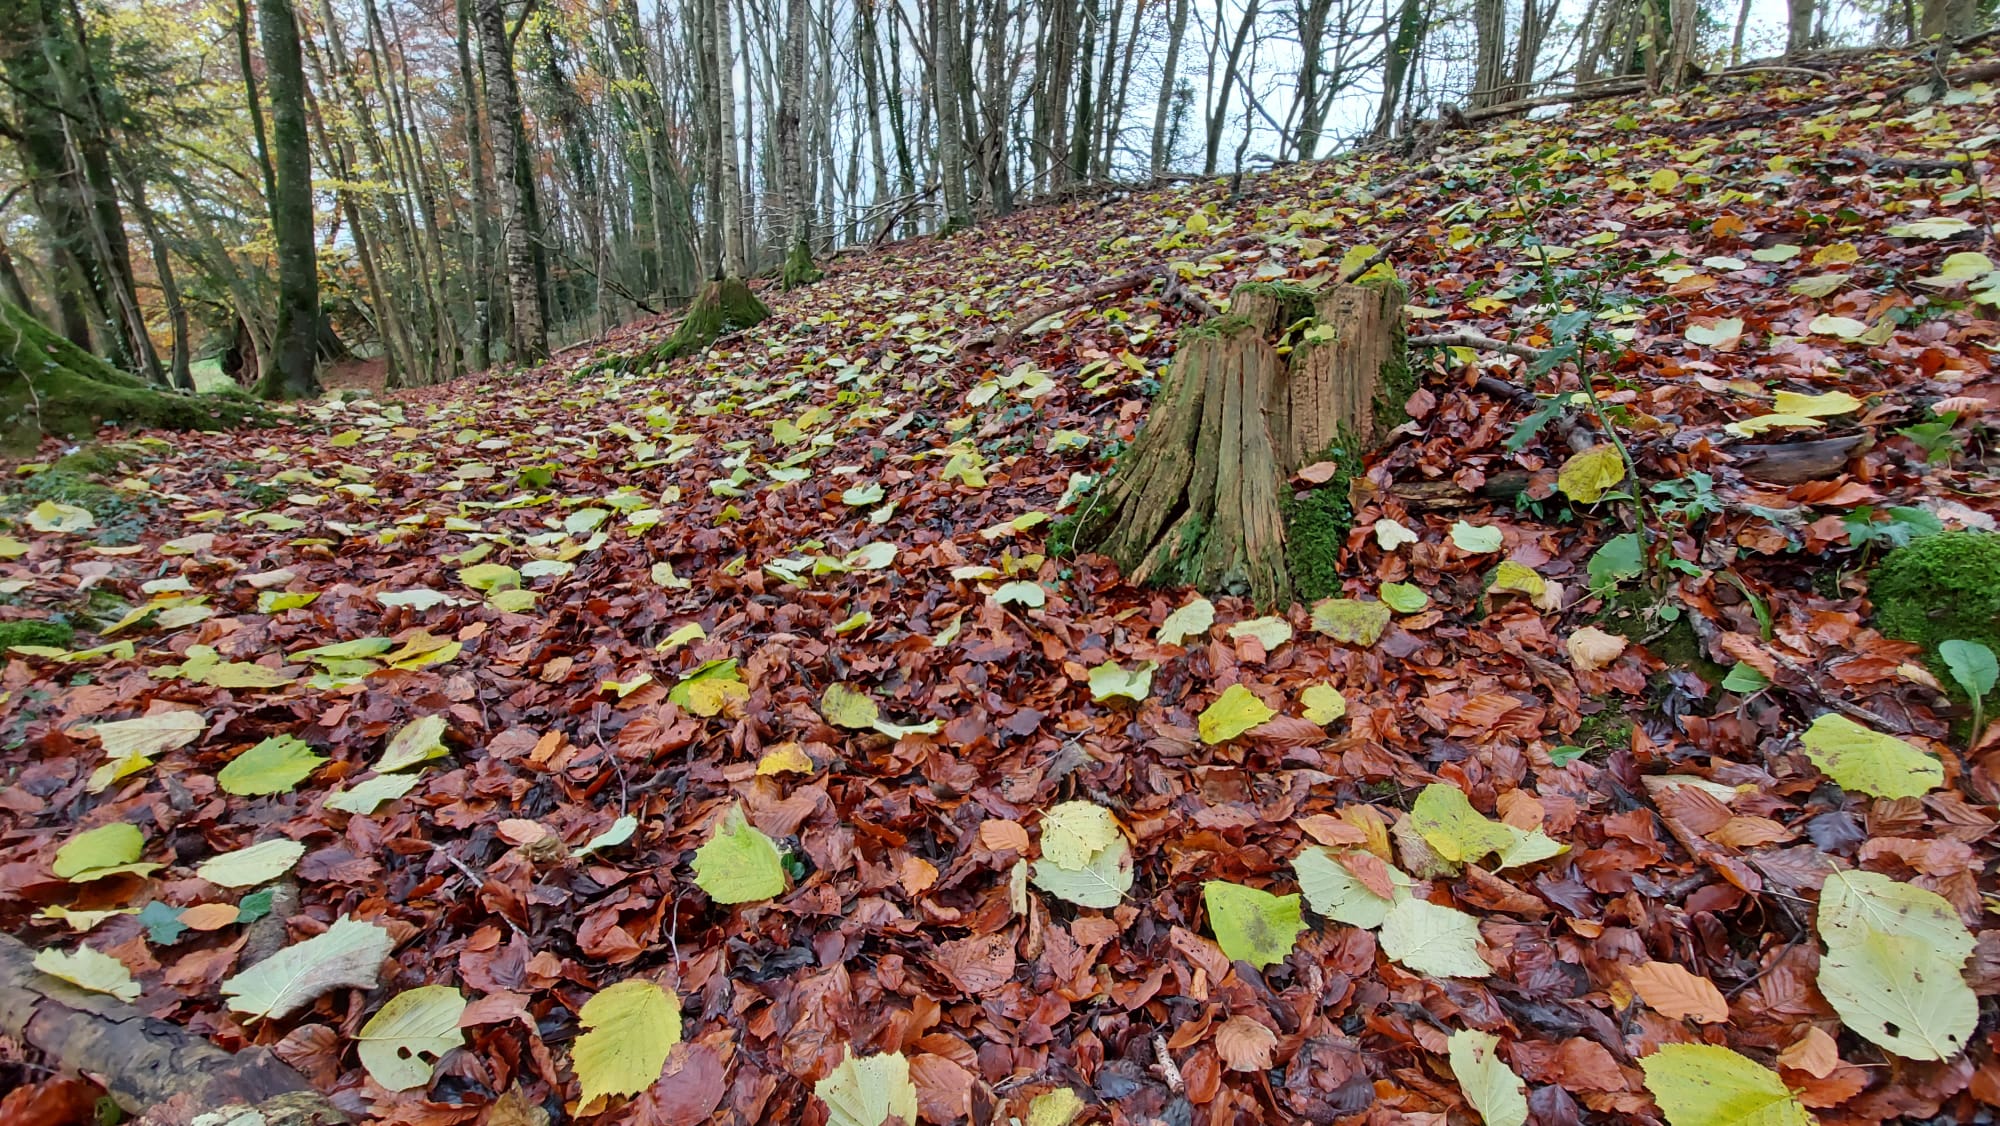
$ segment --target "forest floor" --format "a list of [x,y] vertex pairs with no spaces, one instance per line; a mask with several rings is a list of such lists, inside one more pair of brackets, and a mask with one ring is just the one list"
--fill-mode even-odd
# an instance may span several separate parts
[[[648,324],[552,368],[379,398],[310,403],[275,430],[138,439],[123,466],[19,478],[32,508],[0,540],[0,615],[74,625],[10,654],[0,695],[0,928],[37,948],[103,952],[58,965],[228,1049],[268,1044],[355,1118],[381,1122],[823,1122],[875,1121],[910,1104],[925,1122],[1343,1122],[1615,1122],[1988,1121],[2000,1105],[2000,927],[1990,915],[1999,763],[1909,646],[1873,629],[1867,569],[1891,545],[1940,528],[1991,529],[2000,504],[1980,412],[1996,410],[1993,203],[1949,163],[2000,144],[1991,87],[1906,98],[1925,67],[1887,55],[1846,58],[1822,80],[1758,73],[1678,97],[1590,102],[1559,118],[1447,134],[1421,162],[1381,152],[1031,210],[955,235],[838,256],[811,288],[767,293],[770,320],[656,372],[621,363],[669,327]],[[1560,421],[1508,445],[1530,411],[1475,381],[1527,382],[1526,360],[1493,351],[1424,350],[1408,425],[1353,484],[1354,530],[1337,550],[1345,594],[1400,611],[1375,637],[1309,613],[1128,586],[1098,558],[1051,558],[1044,538],[1136,431],[1189,313],[1154,285],[979,346],[1021,311],[1131,270],[1164,265],[1212,303],[1251,278],[1323,284],[1368,247],[1390,246],[1417,334],[1463,332],[1582,352],[1581,364],[1650,484],[1651,525],[1675,560],[1648,576],[1599,553],[1634,529],[1631,503],[1557,488]],[[1825,890],[1927,920],[1926,946],[1965,957],[1922,995],[1838,941]],[[1857,438],[1810,480],[1771,484],[1731,457],[1736,443]],[[1,1119],[58,1122],[81,1088],[0,1058]],[[1805,748],[1800,735],[1829,712],[1900,739]],[[1529,474],[1517,504],[1478,495],[1506,472]],[[284,946],[291,983],[243,971]],[[376,952],[342,972],[327,936]]]

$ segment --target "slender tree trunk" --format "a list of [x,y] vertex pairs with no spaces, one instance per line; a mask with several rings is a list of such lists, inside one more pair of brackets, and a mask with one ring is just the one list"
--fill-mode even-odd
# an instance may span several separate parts
[[[1259,0],[1251,0],[1245,5],[1237,28],[1227,52],[1224,69],[1208,118],[1206,154],[1204,164],[1204,175],[1213,176],[1219,160],[1221,140],[1227,121],[1230,95],[1237,82],[1238,69],[1243,49],[1259,8]],[[1497,0],[1481,0],[1481,2],[1497,2]]]
[[1301,44],[1301,61],[1296,87],[1295,113],[1298,117],[1297,154],[1300,160],[1310,160],[1314,157],[1320,137],[1320,123],[1317,108],[1320,103],[1319,80],[1321,73],[1320,61],[1324,50],[1324,31],[1331,0],[1308,0],[1297,8],[1297,21]]
[[466,281],[470,310],[467,363],[471,370],[482,371],[490,365],[492,334],[491,294],[492,250],[492,187],[485,159],[479,108],[480,100],[479,82],[472,58],[472,0],[455,0],[456,44],[460,91],[459,108],[464,126],[471,205],[471,244]]
[[804,102],[806,75],[806,40],[811,21],[806,0],[788,0],[776,131],[786,216],[787,255],[781,277],[787,287],[809,284],[818,277],[811,252],[812,186],[812,164],[806,151],[801,126],[801,110]]
[[1788,32],[1787,55],[1800,55],[1810,49],[1813,39],[1813,24],[1816,6],[1813,0],[1788,0]]
[[1505,0],[1474,0],[1475,64],[1473,88],[1467,103],[1474,109],[1509,101],[1507,57],[1507,30],[1505,16]]
[[930,18],[930,83],[938,133],[937,156],[945,204],[945,230],[950,231],[970,225],[971,218],[965,176],[964,140],[957,98],[958,0],[931,0],[927,7]]
[[1384,27],[1388,40],[1386,48],[1382,98],[1379,105],[1373,132],[1377,138],[1389,138],[1395,131],[1406,77],[1413,72],[1413,63],[1420,49],[1424,23],[1423,0],[1401,0],[1397,16]]
[[495,175],[501,207],[501,233],[509,295],[512,357],[516,363],[536,362],[548,354],[545,308],[546,299],[532,241],[535,235],[529,190],[523,171],[528,164],[518,88],[512,61],[512,46],[506,29],[504,0],[476,0]]
[[[877,54],[878,49],[874,0],[856,0],[856,48],[866,104],[874,195],[872,206],[883,208],[890,197],[889,173],[883,143],[880,69]],[[885,212],[879,217],[885,226],[892,217]]]
[[305,81],[297,21],[289,0],[259,0],[259,39],[263,51],[271,110],[271,146],[275,195],[268,201],[278,268],[278,296],[276,326],[272,348],[267,352],[257,390],[265,398],[294,400],[319,393],[316,369],[319,309],[316,249],[314,241],[310,146],[305,107]]
[[1168,30],[1168,43],[1160,87],[1156,101],[1151,149],[1151,174],[1156,177],[1165,172],[1173,156],[1169,143],[1169,117],[1178,75],[1178,65],[1190,0],[1172,0],[1174,7]]
[[730,9],[731,0],[707,0],[710,7],[717,83],[720,163],[718,192],[722,202],[724,276],[728,278],[742,278],[747,268],[744,226],[742,216],[743,194],[739,164]]

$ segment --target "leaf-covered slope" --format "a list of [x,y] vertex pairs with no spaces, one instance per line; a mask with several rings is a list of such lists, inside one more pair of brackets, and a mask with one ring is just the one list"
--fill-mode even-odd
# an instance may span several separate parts
[[[1951,1062],[1898,1065],[1814,985],[1822,955],[1854,962],[1866,941],[1813,925],[1830,871],[1863,868],[1981,925],[1993,782],[1905,647],[1869,630],[1855,570],[1881,542],[1925,526],[1990,526],[1995,503],[1972,424],[1922,431],[1931,407],[1967,418],[1998,398],[1991,362],[1987,198],[1944,161],[1990,162],[1994,93],[1904,98],[1923,70],[1887,57],[1850,63],[1818,83],[1772,74],[1672,100],[1593,103],[1558,121],[1447,135],[1415,160],[1389,153],[1034,210],[950,237],[835,258],[820,284],[769,298],[772,319],[658,371],[624,369],[671,325],[645,327],[530,375],[303,410],[287,429],[156,446],[86,503],[93,526],[26,518],[0,542],[10,613],[73,620],[74,648],[17,650],[5,668],[0,925],[45,947],[90,944],[132,971],[144,1009],[278,1051],[359,1115],[397,1122],[468,1118],[502,1095],[555,1106],[583,1089],[571,1056],[585,1002],[636,976],[673,991],[683,1029],[659,1079],[607,1121],[799,1121],[830,1076],[862,1084],[853,1106],[916,1106],[930,1122],[1071,1087],[1100,1121],[1144,1121],[1189,1098],[1213,1120],[1328,1121],[1363,1113],[1514,1112],[1512,1069],[1539,1121],[1638,1120],[1691,1105],[1679,1042],[1723,1041],[1733,1095],[1789,1116],[1801,1103],[1850,1121],[1974,1114],[1995,1063],[1982,1036]],[[1132,589],[1095,559],[1047,559],[1044,537],[1135,430],[1192,305],[1255,277],[1324,282],[1358,246],[1389,247],[1419,334],[1474,334],[1546,349],[1595,326],[1581,367],[1650,482],[1677,617],[1594,624],[1588,561],[1629,527],[1621,501],[1566,502],[1560,422],[1509,450],[1525,405],[1475,378],[1523,379],[1524,361],[1500,352],[1423,351],[1409,429],[1367,468],[1340,563],[1351,604],[1263,619],[1238,601]],[[344,918],[379,925],[396,945],[373,990],[337,988],[282,1019],[246,1021],[222,983]],[[345,1050],[390,995],[426,985],[463,991],[465,1043],[423,1087],[392,1094]],[[1943,787],[1881,799],[1832,785],[1798,737],[1831,710],[1943,761]],[[1257,971],[1224,956],[1202,894],[1209,880],[1292,896],[1302,848],[1319,847],[1303,929],[1256,927]],[[1855,436],[1852,462],[1790,487],[1743,476],[1730,426],[1756,440]],[[199,878],[215,855],[284,837],[305,846],[276,897]],[[734,853],[755,854],[765,901],[719,905],[696,883],[695,854],[726,824]],[[327,757],[291,789],[219,782],[224,765],[277,734]],[[1164,266],[1173,278],[986,345],[1018,313],[1133,270]],[[60,876],[49,865],[76,831],[118,822],[142,831],[140,853]],[[107,746],[91,723],[167,712],[169,739]],[[1987,930],[1959,975],[1979,995],[2000,990]],[[1526,477],[1519,509],[1479,495],[1507,473]],[[1886,1046],[1948,1042],[1932,1028]]]

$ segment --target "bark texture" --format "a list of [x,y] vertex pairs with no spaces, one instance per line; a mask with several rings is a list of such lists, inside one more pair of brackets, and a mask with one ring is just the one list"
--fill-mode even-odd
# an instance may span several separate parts
[[327,1126],[348,1121],[300,1075],[263,1048],[251,1048],[233,1055],[184,1027],[149,1017],[116,999],[78,989],[32,968],[33,952],[18,940],[0,935],[0,1031],[39,1050],[65,1070],[100,1076],[119,1107],[155,1123],[258,1122],[265,1126]]
[[1392,429],[1409,391],[1399,285],[1336,285],[1318,293],[1287,285],[1247,284],[1235,289],[1227,312],[1186,333],[1144,428],[1096,496],[1086,501],[1075,525],[1074,546],[1109,555],[1134,582],[1193,586],[1215,593],[1248,595],[1260,606],[1284,605],[1295,594],[1286,556],[1288,477],[1342,447],[1350,457]]

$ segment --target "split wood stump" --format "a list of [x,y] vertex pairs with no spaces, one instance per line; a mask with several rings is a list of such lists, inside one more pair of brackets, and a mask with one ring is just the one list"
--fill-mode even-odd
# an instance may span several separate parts
[[1084,502],[1075,526],[1075,547],[1108,555],[1135,582],[1167,586],[1190,585],[1212,593],[1249,595],[1262,608],[1290,603],[1294,588],[1287,555],[1289,480],[1300,468],[1326,459],[1356,465],[1361,454],[1403,421],[1403,405],[1413,388],[1407,361],[1400,284],[1370,281],[1311,290],[1286,284],[1250,283],[1236,287],[1225,312],[1184,333],[1143,428],[1095,494]]

